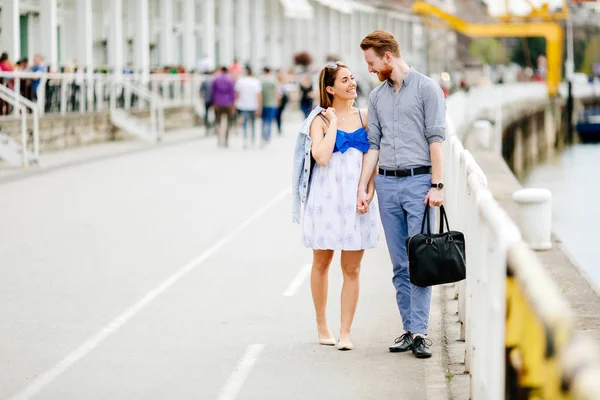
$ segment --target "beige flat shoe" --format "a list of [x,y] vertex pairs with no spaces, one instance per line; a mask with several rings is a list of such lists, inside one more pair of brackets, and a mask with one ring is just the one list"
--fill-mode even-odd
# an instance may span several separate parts
[[338,350],[342,351],[346,351],[353,350],[354,347],[352,343],[348,341],[349,342],[340,342],[342,341],[338,342],[336,346]]
[[335,346],[337,343],[336,339],[332,337],[330,338],[319,338],[319,341],[320,345],[329,346]]

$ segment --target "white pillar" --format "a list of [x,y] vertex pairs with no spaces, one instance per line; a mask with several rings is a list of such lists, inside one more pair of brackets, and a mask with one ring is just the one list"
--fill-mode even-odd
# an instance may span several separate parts
[[219,27],[218,31],[219,51],[219,66],[228,66],[232,64],[234,56],[233,45],[233,5],[232,0],[219,0]]
[[121,74],[123,70],[123,29],[122,6],[122,0],[109,0],[109,17],[110,25],[108,41],[108,64],[114,73]]
[[80,66],[88,71],[93,70],[93,29],[92,6],[92,0],[77,0],[76,7],[76,24],[77,56]]
[[349,46],[349,63],[351,63],[351,67],[354,72],[355,76],[364,75],[365,71],[362,67],[362,63],[360,62],[362,55],[360,48],[360,41],[362,40],[361,33],[362,29],[360,29],[360,13],[354,12],[349,16],[350,24],[350,29],[351,29],[349,37],[350,41]]
[[175,62],[173,56],[174,52],[173,27],[173,0],[160,0],[161,26],[159,52],[159,64],[162,66],[171,65]]
[[7,52],[9,56],[9,60],[12,62],[16,62],[21,57],[20,52],[20,27],[19,4],[19,0],[3,0],[2,5],[2,15],[1,24],[2,28],[1,39],[2,37],[1,46],[2,50]]
[[57,69],[58,65],[57,42],[57,0],[46,0],[40,2],[40,43],[41,53],[44,57],[47,66],[49,66],[51,71]]
[[265,39],[264,28],[265,21],[264,20],[264,0],[255,0],[255,4],[252,15],[253,22],[252,25],[252,64],[257,74],[259,74],[259,68],[263,67],[265,62],[264,55],[264,43]]
[[[314,29],[316,35],[314,40],[315,46],[314,62],[318,65],[319,69],[324,62],[328,51],[328,40],[321,40],[325,37],[329,37],[328,26],[328,9],[322,5],[315,5],[316,28]],[[302,42],[305,48],[303,50],[310,51],[310,48],[306,47],[306,43]],[[297,31],[302,38],[302,30],[301,27]]]
[[[293,19],[290,24],[293,24],[293,41],[294,53],[306,50],[308,51],[308,48],[305,48],[306,40],[305,34],[302,28],[302,21],[297,19]],[[319,49],[318,45],[314,47],[315,51],[311,54],[315,60],[319,57]],[[310,40],[313,43],[319,43],[314,41],[318,36],[318,32],[312,32],[313,36]]]
[[[328,33],[326,37],[331,38],[338,38],[338,33],[336,21],[336,17],[337,12],[329,7],[327,10],[327,16],[328,16],[326,24],[328,28]],[[325,56],[327,57],[333,54],[333,53],[337,53],[336,49],[337,43],[338,45],[338,40],[327,40],[327,48]]]
[[552,196],[550,191],[546,189],[535,189],[530,188],[517,191],[513,193],[513,199],[519,206],[519,210],[517,223],[522,233],[523,239],[533,250],[546,250],[552,248],[551,237],[552,209],[551,200]]
[[150,59],[149,42],[149,22],[150,18],[149,7],[149,0],[135,0],[137,10],[136,11],[134,46],[135,61],[134,66],[136,72],[141,74],[143,80],[145,81],[149,74]]
[[203,28],[204,32],[202,40],[202,46],[203,56],[209,60],[211,70],[215,66],[215,5],[214,0],[204,0],[203,17]]
[[[293,65],[293,55],[296,50],[294,47],[294,27],[293,23],[294,19],[288,19],[283,14],[281,19],[282,35],[282,40],[281,44],[282,52],[282,64],[281,66],[287,70]],[[305,26],[308,26],[309,21],[303,21],[305,24]]]
[[238,0],[235,8],[236,20],[236,24],[235,28],[236,34],[236,44],[235,55],[242,64],[244,64],[250,61],[251,51],[250,53],[251,41],[250,22],[248,17],[250,10],[249,0]]
[[270,0],[270,9],[268,25],[270,26],[269,39],[269,43],[270,47],[269,51],[270,55],[269,60],[269,65],[273,70],[281,67],[282,50],[281,45],[282,28],[281,23],[283,16],[279,2],[281,0]]
[[196,23],[195,12],[195,0],[184,0],[183,7],[183,21],[184,25],[183,34],[183,64],[186,69],[190,70],[194,68],[196,63],[196,44],[195,27]]

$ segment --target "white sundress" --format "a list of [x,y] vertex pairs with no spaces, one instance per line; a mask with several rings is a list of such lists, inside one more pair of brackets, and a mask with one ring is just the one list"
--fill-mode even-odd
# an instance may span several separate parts
[[[364,214],[357,213],[357,202],[358,186],[362,168],[363,151],[351,146],[343,153],[339,151],[336,139],[336,146],[332,155],[326,166],[315,165],[312,172],[309,195],[306,203],[302,226],[304,245],[309,248],[320,250],[361,250],[375,247],[380,239],[378,219],[377,201],[371,201],[368,212]],[[350,138],[356,138],[366,143],[366,130],[362,127],[355,131],[350,133],[338,130],[337,135],[345,135]]]

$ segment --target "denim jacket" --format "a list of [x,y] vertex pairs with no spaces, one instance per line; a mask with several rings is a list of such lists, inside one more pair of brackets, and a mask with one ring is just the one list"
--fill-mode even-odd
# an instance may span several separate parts
[[300,223],[301,211],[301,205],[305,204],[307,199],[310,187],[310,176],[312,171],[311,164],[311,148],[310,127],[315,117],[325,109],[317,106],[303,122],[297,137],[294,153],[293,164],[292,187],[292,219],[294,223]]

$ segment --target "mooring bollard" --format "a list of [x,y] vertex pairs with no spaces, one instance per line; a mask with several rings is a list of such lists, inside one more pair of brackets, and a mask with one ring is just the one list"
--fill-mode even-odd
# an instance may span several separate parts
[[519,212],[517,220],[517,224],[521,231],[523,239],[533,250],[547,250],[552,248],[551,238],[552,208],[551,200],[552,196],[550,191],[546,189],[534,188],[528,188],[517,191],[513,193],[513,199],[519,206]]
[[493,134],[494,134],[492,125],[490,121],[486,120],[476,120],[473,125],[473,133],[479,147],[486,150],[490,150],[494,145]]

